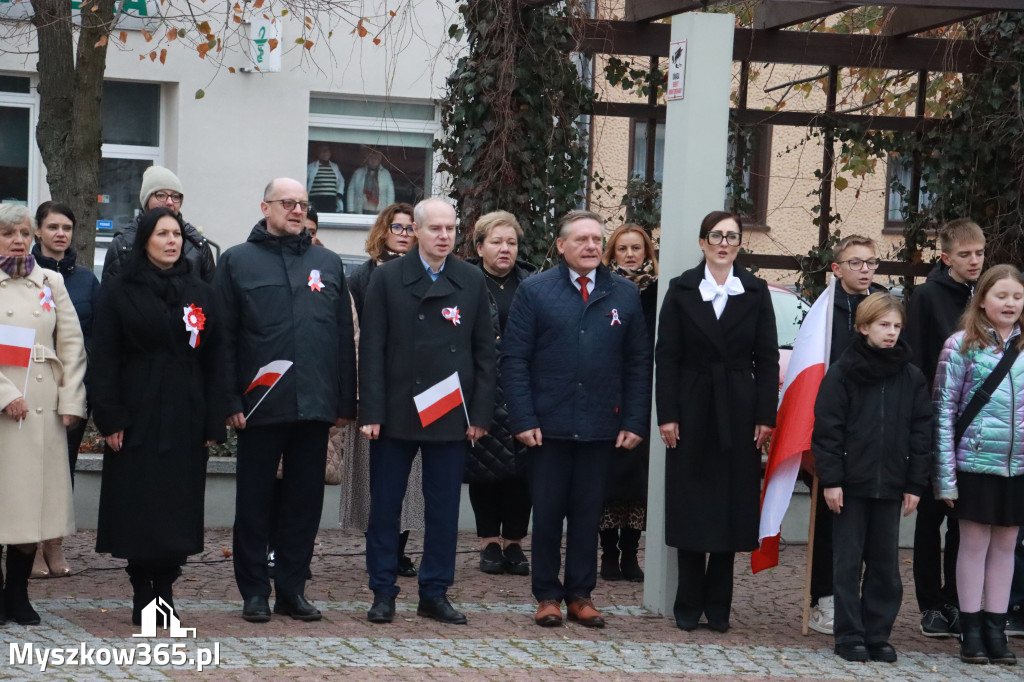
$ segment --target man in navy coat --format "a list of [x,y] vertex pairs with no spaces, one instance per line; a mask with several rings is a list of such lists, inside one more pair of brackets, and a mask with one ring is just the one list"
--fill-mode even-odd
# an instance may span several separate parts
[[[380,265],[370,279],[363,308],[359,350],[360,430],[371,440],[370,479],[371,504],[366,539],[366,562],[374,602],[368,614],[369,622],[386,623],[394,619],[400,514],[413,459],[421,451],[425,508],[424,554],[420,565],[418,615],[453,624],[465,624],[467,619],[447,602],[447,589],[453,584],[462,478],[469,441],[480,439],[491,425],[496,381],[495,348],[487,288],[481,269],[459,260],[451,253],[455,240],[455,212],[450,205],[438,199],[425,199],[414,208],[416,244],[405,257]],[[414,398],[458,372],[464,403],[438,408],[433,422],[418,410]]]
[[[572,211],[562,219],[556,245],[564,260],[559,266],[524,281],[517,291],[510,311],[502,346],[501,375],[508,406],[511,431],[531,449],[530,487],[533,504],[533,594],[540,604],[534,621],[543,627],[562,624],[561,601],[566,601],[569,618],[589,627],[604,627],[604,620],[589,598],[596,583],[597,533],[608,466],[617,448],[632,449],[647,435],[651,398],[652,355],[637,286],[602,266],[603,217],[588,211]],[[563,519],[568,519],[564,584],[559,579]]]

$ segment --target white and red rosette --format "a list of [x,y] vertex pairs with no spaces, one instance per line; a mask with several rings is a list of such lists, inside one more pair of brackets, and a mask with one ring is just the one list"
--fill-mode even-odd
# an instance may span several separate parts
[[456,326],[461,324],[460,312],[457,305],[456,307],[444,308],[442,310],[442,315],[444,319],[452,322]]
[[184,308],[183,320],[185,324],[185,330],[191,333],[189,344],[192,348],[196,348],[199,343],[199,332],[205,328],[205,315],[201,307],[197,307],[195,304],[191,304]]
[[55,308],[52,292],[51,288],[47,285],[44,284],[43,288],[39,295],[40,301],[40,305],[42,309],[49,312]]
[[320,292],[324,287],[321,278],[321,272],[317,269],[312,269],[309,275],[308,285],[312,291]]

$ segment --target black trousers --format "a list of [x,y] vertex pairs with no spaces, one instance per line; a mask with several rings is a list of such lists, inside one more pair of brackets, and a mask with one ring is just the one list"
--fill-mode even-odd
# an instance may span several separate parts
[[[598,526],[602,508],[606,475],[614,447],[614,441],[581,442],[544,438],[541,446],[531,449],[530,490],[533,503],[533,532],[531,544],[533,565],[532,586],[534,597],[538,600],[570,601],[577,597],[589,598],[596,584],[597,570]],[[564,582],[559,581],[563,521],[566,521],[566,552]]]
[[703,614],[711,625],[728,625],[733,591],[734,564],[735,552],[705,553],[678,549],[678,586],[673,610],[675,618],[680,627],[689,628],[695,627]]
[[836,643],[878,643],[887,642],[901,605],[903,591],[898,562],[898,541],[902,500],[884,500],[850,497],[844,497],[841,514],[834,515],[834,590],[835,602],[834,635]]
[[531,502],[528,481],[522,477],[514,477],[495,481],[469,484],[468,489],[471,505],[475,515],[478,538],[500,537],[513,540],[523,539],[527,534],[531,508]]
[[[949,509],[943,501],[935,499],[930,491],[921,497],[917,510],[914,538],[913,569],[916,596],[920,611],[936,610],[947,604],[958,605],[956,581],[956,566],[959,547],[959,532],[958,521],[948,513]],[[941,523],[946,519],[945,549],[943,553]]]
[[820,598],[833,595],[833,514],[828,508],[824,498],[824,487],[819,484],[815,518],[814,551],[812,559],[810,588],[812,605],[816,605]]
[[[273,521],[276,517],[275,589],[278,597],[304,594],[306,572],[311,560],[322,511],[328,433],[330,425],[325,422],[301,421],[248,428],[238,431],[238,452],[236,468],[236,508],[233,537],[235,581],[244,600],[254,596],[269,597],[271,592],[266,557]],[[283,475],[280,485],[280,495],[275,510],[274,493],[278,463],[283,458]]]

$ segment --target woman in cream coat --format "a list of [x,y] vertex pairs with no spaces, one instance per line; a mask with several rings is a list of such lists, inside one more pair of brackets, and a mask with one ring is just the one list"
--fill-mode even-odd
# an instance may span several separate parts
[[[41,622],[28,600],[27,585],[37,543],[75,533],[70,474],[67,464],[66,427],[85,416],[85,386],[86,357],[80,324],[60,274],[37,266],[29,251],[35,231],[32,215],[24,206],[0,204],[0,341],[4,364],[0,364],[0,480],[0,545],[6,545],[6,576],[0,621],[12,620],[25,626]],[[18,348],[31,345],[28,369],[17,364]]]

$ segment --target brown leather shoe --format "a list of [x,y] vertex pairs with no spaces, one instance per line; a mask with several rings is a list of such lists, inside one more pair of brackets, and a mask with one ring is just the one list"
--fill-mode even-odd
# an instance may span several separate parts
[[579,622],[583,627],[601,628],[605,628],[605,622],[599,611],[595,607],[592,601],[588,598],[577,597],[568,603],[567,611],[569,620]]
[[538,609],[535,616],[535,623],[543,627],[556,627],[564,624],[560,607],[560,602],[552,600],[544,600],[539,602]]

